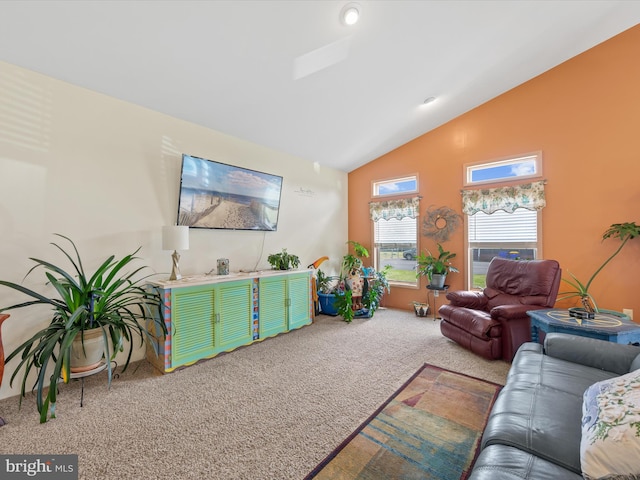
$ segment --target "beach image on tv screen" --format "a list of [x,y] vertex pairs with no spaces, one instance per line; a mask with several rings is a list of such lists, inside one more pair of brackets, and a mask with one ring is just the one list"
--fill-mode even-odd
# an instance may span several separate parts
[[282,184],[282,177],[187,155],[183,155],[178,218],[178,224],[198,228],[236,229],[241,230],[276,230]]

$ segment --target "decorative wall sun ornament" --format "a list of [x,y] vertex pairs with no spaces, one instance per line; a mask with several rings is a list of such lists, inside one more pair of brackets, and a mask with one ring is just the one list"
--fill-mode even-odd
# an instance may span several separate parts
[[462,217],[451,208],[444,206],[437,208],[430,206],[425,214],[423,221],[422,232],[423,236],[431,238],[438,242],[443,242],[448,240],[450,236],[460,225]]

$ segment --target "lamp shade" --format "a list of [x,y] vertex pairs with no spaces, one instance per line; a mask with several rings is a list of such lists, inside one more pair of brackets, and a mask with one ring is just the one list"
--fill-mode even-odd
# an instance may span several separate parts
[[162,231],[162,246],[163,250],[189,250],[189,226],[163,226]]

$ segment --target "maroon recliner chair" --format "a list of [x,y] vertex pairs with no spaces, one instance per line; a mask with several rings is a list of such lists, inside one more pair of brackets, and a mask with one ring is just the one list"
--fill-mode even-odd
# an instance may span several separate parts
[[486,288],[481,291],[450,291],[445,296],[451,303],[440,307],[439,314],[442,319],[440,327],[443,335],[484,358],[511,361],[520,345],[531,340],[530,320],[526,312],[531,310],[553,308],[558,292],[561,276],[561,268],[556,260],[512,260],[496,257],[489,264],[486,279]]

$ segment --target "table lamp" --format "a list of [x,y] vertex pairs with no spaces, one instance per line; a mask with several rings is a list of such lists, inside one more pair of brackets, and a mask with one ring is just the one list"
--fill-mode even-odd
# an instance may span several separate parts
[[173,267],[169,280],[178,280],[182,278],[180,273],[178,264],[180,257],[177,251],[180,250],[189,250],[189,226],[164,226],[162,230],[162,246],[163,250],[174,250],[172,255]]

